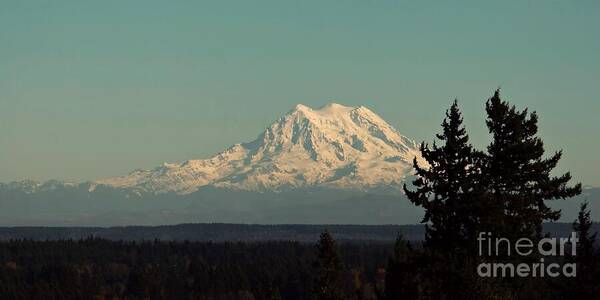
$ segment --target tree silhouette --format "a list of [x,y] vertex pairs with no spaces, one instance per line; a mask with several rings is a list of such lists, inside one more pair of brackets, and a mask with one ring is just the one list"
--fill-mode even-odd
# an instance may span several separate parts
[[473,239],[475,222],[474,209],[470,192],[473,188],[474,168],[473,150],[463,124],[463,119],[456,100],[447,112],[442,124],[442,133],[435,136],[444,143],[439,147],[434,140],[431,148],[423,142],[420,147],[420,151],[429,166],[420,166],[415,158],[413,162],[417,177],[412,183],[417,189],[413,192],[404,184],[404,191],[411,202],[426,209],[422,222],[426,224],[426,246],[445,252],[452,252],[466,247]]
[[399,234],[394,246],[394,251],[387,264],[385,280],[385,295],[384,299],[392,300],[399,299],[418,299],[419,295],[419,281],[418,272],[415,259],[412,254],[413,249],[408,241],[404,240],[402,236]]
[[505,101],[501,101],[498,89],[486,103],[487,118],[486,123],[489,131],[492,135],[492,141],[487,148],[483,177],[488,181],[488,201],[484,213],[488,216],[486,224],[491,226],[493,234],[515,240],[522,237],[540,237],[542,233],[542,222],[546,220],[555,221],[560,218],[560,210],[553,210],[545,204],[544,200],[561,199],[572,197],[581,193],[581,184],[570,187],[566,184],[572,179],[569,172],[554,178],[550,173],[554,170],[562,155],[562,151],[557,152],[547,159],[543,158],[545,152],[543,142],[537,135],[537,128],[538,117],[535,112],[529,113],[527,109],[520,111]]
[[583,202],[580,206],[580,210],[577,217],[572,226],[574,231],[577,235],[578,239],[576,246],[576,255],[568,257],[568,261],[572,263],[576,263],[577,271],[577,277],[569,280],[563,283],[563,294],[565,298],[569,297],[581,299],[596,299],[600,291],[600,287],[597,282],[600,275],[600,266],[599,257],[595,250],[595,243],[597,233],[593,232],[591,215],[587,202]]
[[585,264],[589,263],[592,259],[595,253],[595,249],[594,247],[596,239],[597,234],[596,232],[592,233],[592,226],[593,224],[590,211],[588,208],[588,202],[583,202],[580,206],[580,210],[578,214],[578,217],[573,224],[573,229],[577,234],[579,241],[577,245],[577,251],[576,256],[578,261]]
[[316,274],[316,281],[313,290],[313,298],[319,300],[337,300],[346,299],[344,291],[343,268],[341,261],[337,252],[337,247],[335,241],[327,229],[321,235],[319,240],[316,246],[317,250],[317,257],[314,263]]

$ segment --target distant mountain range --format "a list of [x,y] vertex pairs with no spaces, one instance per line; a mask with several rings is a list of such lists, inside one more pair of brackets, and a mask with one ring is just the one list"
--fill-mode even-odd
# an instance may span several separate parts
[[[149,170],[136,170],[126,175],[80,183],[72,183],[53,180],[44,183],[25,181],[0,184],[0,225],[151,225],[196,222],[336,224],[413,224],[420,221],[422,211],[408,203],[401,191],[401,186],[411,176],[413,158],[425,165],[414,141],[401,134],[375,113],[363,106],[349,107],[333,103],[315,110],[300,104],[274,122],[252,142],[237,144],[208,159],[196,159],[174,164],[168,162]],[[571,201],[557,206],[566,208],[569,222],[577,206]],[[585,192],[597,198],[598,189],[586,189]]]

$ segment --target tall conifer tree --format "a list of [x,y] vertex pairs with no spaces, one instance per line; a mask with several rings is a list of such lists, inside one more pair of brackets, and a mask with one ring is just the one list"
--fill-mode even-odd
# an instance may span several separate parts
[[573,224],[573,229],[577,234],[579,241],[577,245],[577,251],[576,256],[577,260],[583,264],[589,264],[593,259],[595,253],[595,249],[594,247],[596,239],[597,233],[593,231],[592,224],[593,224],[590,211],[588,208],[588,202],[581,203],[579,214],[578,212],[578,217]]
[[416,259],[412,254],[413,250],[409,242],[404,240],[402,236],[398,236],[395,243],[393,252],[387,263],[385,278],[385,297],[381,297],[388,300],[405,299],[417,299],[420,297],[419,290],[420,279],[419,277]]
[[493,95],[487,102],[486,106],[487,118],[486,123],[493,140],[488,147],[483,168],[485,170],[483,178],[487,181],[487,202],[481,216],[494,235],[515,239],[523,237],[540,237],[542,232],[542,222],[546,220],[555,221],[560,218],[560,210],[554,210],[546,205],[545,200],[562,199],[572,197],[581,193],[581,183],[570,187],[566,184],[572,179],[569,172],[553,178],[551,174],[563,154],[560,150],[547,159],[543,157],[545,152],[543,142],[537,135],[538,128],[537,124],[538,118],[536,112],[528,113],[527,109],[520,111],[507,102],[500,99],[499,89]]
[[337,247],[335,241],[327,229],[321,235],[316,247],[317,247],[317,257],[314,265],[316,273],[316,280],[315,285],[313,288],[313,299],[320,300],[342,300],[346,299],[344,291],[343,271],[343,267],[337,251]]
[[426,243],[430,248],[440,250],[448,253],[467,246],[472,240],[474,221],[470,192],[473,187],[473,150],[463,124],[463,120],[456,99],[447,112],[442,124],[442,133],[435,136],[444,144],[439,147],[434,140],[431,148],[423,142],[420,147],[420,151],[429,166],[420,166],[415,157],[414,164],[417,177],[412,183],[417,189],[413,192],[404,184],[404,191],[411,202],[425,209],[425,215],[422,222],[426,224]]
[[595,245],[597,233],[593,229],[593,224],[590,211],[588,208],[588,202],[581,203],[579,214],[573,225],[573,230],[577,233],[578,241],[576,245],[576,255],[571,257],[571,261],[576,263],[577,267],[577,277],[566,282],[565,296],[580,299],[597,299],[600,292],[600,285],[598,285],[598,277],[600,274],[600,263],[599,256],[595,249]]

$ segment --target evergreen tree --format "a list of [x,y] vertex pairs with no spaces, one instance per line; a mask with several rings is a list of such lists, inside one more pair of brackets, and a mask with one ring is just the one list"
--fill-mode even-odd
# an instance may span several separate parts
[[588,202],[581,203],[579,214],[573,225],[573,229],[576,233],[579,240],[576,246],[576,256],[570,257],[569,262],[576,262],[577,270],[577,277],[566,281],[563,286],[563,296],[581,299],[596,299],[600,290],[598,283],[598,277],[600,274],[600,263],[594,247],[597,233],[593,233],[592,221],[588,207]]
[[576,250],[577,251],[576,255],[577,261],[582,263],[582,265],[588,265],[593,259],[595,253],[594,246],[596,240],[597,232],[592,233],[592,224],[591,213],[588,207],[588,202],[581,203],[579,214],[578,212],[578,217],[573,224],[573,230],[576,232],[579,239]]
[[463,124],[463,120],[456,99],[448,111],[442,125],[442,133],[435,136],[444,144],[439,147],[434,140],[431,150],[428,145],[423,142],[420,147],[420,151],[429,166],[420,166],[415,158],[413,162],[417,177],[412,184],[417,188],[413,192],[404,185],[405,194],[412,203],[425,209],[425,214],[422,222],[426,224],[426,245],[430,248],[440,250],[446,254],[464,248],[473,243],[476,223],[474,207],[471,193],[475,176],[474,159],[474,151],[469,143],[469,139]]
[[520,111],[507,102],[500,99],[499,89],[493,95],[486,103],[487,118],[486,123],[493,140],[487,148],[487,153],[482,167],[485,171],[482,177],[486,182],[488,195],[485,200],[485,209],[481,211],[481,216],[484,223],[494,235],[508,238],[514,240],[523,237],[540,238],[542,231],[542,222],[546,220],[555,221],[560,218],[560,210],[553,210],[545,204],[544,200],[561,199],[572,197],[581,193],[581,184],[570,187],[566,184],[572,179],[569,172],[555,178],[549,174],[555,168],[562,155],[561,151],[554,153],[550,158],[544,159],[544,147],[543,142],[537,135],[538,128],[537,124],[538,118],[536,112],[528,113],[527,109]]
[[387,264],[385,278],[385,299],[391,300],[400,299],[419,299],[419,285],[420,281],[415,259],[412,255],[412,248],[409,242],[403,239],[401,235],[395,240],[394,251]]
[[346,299],[344,291],[344,277],[343,267],[337,251],[337,247],[335,241],[327,229],[321,235],[319,240],[316,246],[317,250],[317,257],[314,263],[314,266],[316,270],[316,281],[313,290],[313,298],[317,300],[339,300]]

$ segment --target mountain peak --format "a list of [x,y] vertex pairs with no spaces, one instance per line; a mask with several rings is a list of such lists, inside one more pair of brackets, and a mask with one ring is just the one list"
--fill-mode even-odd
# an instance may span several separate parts
[[291,111],[291,112],[298,111],[309,111],[313,110],[309,107],[303,104],[296,104],[292,110]]
[[346,111],[354,109],[354,107],[350,107],[346,106],[333,102],[332,102],[318,108],[317,110],[322,111],[338,111],[342,110]]
[[364,106],[348,107],[334,102],[315,109],[299,104],[272,124],[254,141],[236,145],[208,159],[190,160],[182,164],[164,164],[160,167],[152,170],[97,181],[96,183],[123,188],[133,187],[157,193],[172,192],[183,194],[194,192],[201,186],[260,191],[277,191],[296,188],[319,187],[365,190],[382,187],[394,187],[399,189],[405,177],[412,173],[412,161],[415,157],[421,159],[415,143],[401,134],[376,114]]
[[351,111],[359,107],[351,107],[347,106],[337,103],[331,102],[315,109],[303,104],[298,104],[289,112],[294,112],[298,111],[302,112],[321,113],[342,113]]
[[324,105],[319,108],[319,109],[328,108],[348,108],[348,107],[335,102],[331,102],[329,103]]

